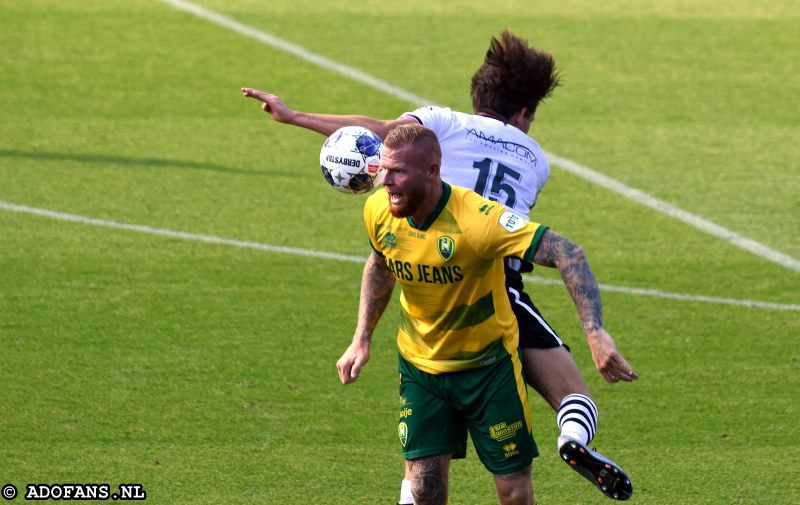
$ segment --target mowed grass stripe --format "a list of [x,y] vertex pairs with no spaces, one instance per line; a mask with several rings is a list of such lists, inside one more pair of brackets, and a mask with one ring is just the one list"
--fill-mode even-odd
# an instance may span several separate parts
[[[101,227],[131,231],[160,236],[234,247],[260,250],[285,254],[356,263],[364,263],[365,257],[255,242],[160,228],[101,219],[21,205],[0,201],[0,209],[7,211],[39,216],[62,221],[66,221]],[[786,304],[753,300],[746,300],[665,292],[660,290],[600,284],[602,290],[639,296],[645,296],[684,301],[733,305],[784,311],[800,311],[800,304]],[[561,285],[561,281],[530,276],[525,276],[527,281],[544,285]]]
[[[794,258],[761,243],[625,184],[577,162],[550,152],[546,153],[556,165],[569,172],[590,182],[657,211],[669,217],[682,222],[760,257],[796,272],[800,272],[800,260]],[[331,60],[271,34],[190,2],[182,0],[160,0],[163,2],[215,24],[236,32],[311,63],[383,92],[395,98],[407,101],[417,106],[428,105],[432,102],[354,68]]]

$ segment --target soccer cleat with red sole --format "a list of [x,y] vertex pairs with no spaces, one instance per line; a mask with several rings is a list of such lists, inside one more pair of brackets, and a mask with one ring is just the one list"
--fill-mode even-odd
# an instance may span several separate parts
[[559,450],[559,454],[568,465],[585,478],[597,486],[600,491],[610,498],[618,500],[626,500],[630,498],[633,492],[633,488],[629,478],[622,468],[600,454],[587,448],[579,442],[570,440],[562,445]]

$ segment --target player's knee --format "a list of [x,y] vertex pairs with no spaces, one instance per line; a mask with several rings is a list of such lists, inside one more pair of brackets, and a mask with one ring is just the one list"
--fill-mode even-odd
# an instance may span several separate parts
[[532,505],[534,502],[534,494],[529,465],[525,470],[505,475],[495,475],[496,488],[499,501],[501,505]]
[[533,505],[534,501],[534,494],[531,485],[521,484],[519,485],[505,488],[502,492],[498,488],[498,497],[501,505]]

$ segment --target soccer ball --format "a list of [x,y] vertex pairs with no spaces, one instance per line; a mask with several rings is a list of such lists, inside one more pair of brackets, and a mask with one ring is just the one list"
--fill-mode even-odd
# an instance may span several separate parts
[[344,193],[355,194],[367,193],[382,183],[384,172],[380,167],[380,156],[382,145],[381,139],[372,131],[363,127],[347,126],[336,131],[327,138],[320,151],[320,162],[322,174],[327,182],[336,189]]

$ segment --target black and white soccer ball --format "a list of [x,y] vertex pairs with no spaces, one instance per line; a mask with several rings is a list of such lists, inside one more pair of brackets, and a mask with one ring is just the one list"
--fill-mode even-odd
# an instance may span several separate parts
[[376,134],[367,128],[352,126],[347,126],[336,131],[327,138],[320,151],[320,162],[322,174],[327,182],[336,189],[344,193],[355,194],[367,193],[382,183],[384,173],[380,166],[380,157],[382,146],[382,140]]

